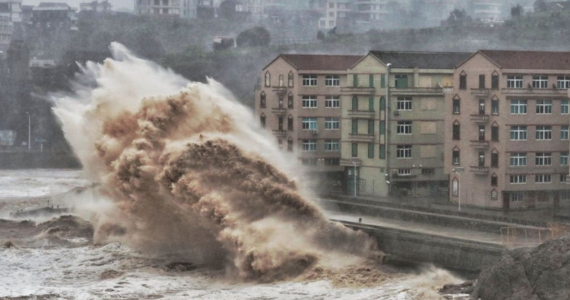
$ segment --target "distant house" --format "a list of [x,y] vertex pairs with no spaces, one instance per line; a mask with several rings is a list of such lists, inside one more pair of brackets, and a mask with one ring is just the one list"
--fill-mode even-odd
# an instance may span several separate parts
[[32,8],[32,16],[31,20],[32,26],[38,29],[46,30],[48,31],[60,29],[77,30],[77,17],[76,10],[65,3],[43,2],[37,6]]
[[112,12],[112,5],[108,0],[104,0],[100,2],[97,0],[94,1],[81,3],[80,6],[80,12],[85,12],[104,13],[108,13]]

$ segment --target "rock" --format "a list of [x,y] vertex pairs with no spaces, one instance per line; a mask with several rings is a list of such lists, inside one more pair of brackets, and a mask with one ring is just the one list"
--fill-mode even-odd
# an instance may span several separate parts
[[471,294],[474,290],[474,282],[472,281],[467,281],[463,283],[458,285],[450,284],[445,285],[442,289],[439,290],[439,293],[443,295],[450,294]]
[[194,264],[187,262],[172,262],[166,265],[166,269],[170,271],[185,272],[192,271],[196,269],[196,267]]
[[3,248],[7,249],[14,248],[15,246],[13,242],[9,240],[3,243]]
[[490,300],[498,299],[505,300],[551,300],[570,299],[570,236],[549,241],[535,248],[526,248],[505,252],[499,264],[481,273],[472,295],[473,299]]
[[105,270],[105,271],[101,273],[100,278],[102,280],[113,279],[121,277],[124,273],[119,271],[113,270],[109,269],[111,270]]

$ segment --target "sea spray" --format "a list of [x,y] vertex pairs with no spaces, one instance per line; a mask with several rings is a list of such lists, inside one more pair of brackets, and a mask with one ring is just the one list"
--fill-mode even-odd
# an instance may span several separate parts
[[307,199],[305,190],[295,181],[294,168],[255,121],[250,111],[237,102],[219,83],[209,79],[207,84],[191,82],[150,62],[137,58],[121,45],[115,43],[111,45],[113,57],[100,64],[89,63],[82,69],[82,82],[95,84],[77,84],[77,94],[60,98],[54,111],[62,123],[64,132],[91,179],[99,183],[100,196],[111,200],[116,208],[112,211],[106,210],[96,217],[95,242],[118,240],[140,250],[183,253],[196,263],[220,263],[227,267],[228,273],[242,279],[268,282],[297,276],[318,264],[326,264],[345,255],[367,257],[375,248],[375,243],[366,235],[328,221],[318,207]]

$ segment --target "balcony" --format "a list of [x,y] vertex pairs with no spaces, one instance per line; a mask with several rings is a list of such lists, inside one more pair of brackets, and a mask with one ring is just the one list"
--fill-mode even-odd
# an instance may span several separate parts
[[287,87],[283,86],[275,86],[277,87],[272,87],[272,90],[278,94],[283,95],[287,93]]
[[355,165],[358,167],[362,165],[362,161],[361,160],[357,158],[352,158],[354,159],[342,159],[340,160],[340,164],[341,166],[350,167],[354,167]]
[[349,140],[353,142],[370,142],[374,141],[374,134],[357,134],[349,133]]
[[342,87],[341,89],[341,93],[345,94],[358,95],[371,95],[375,94],[375,88],[373,87]]
[[481,150],[490,148],[489,147],[489,142],[487,141],[472,140],[471,142],[470,140],[470,146],[476,149],[481,149]]
[[568,94],[568,90],[566,89],[542,89],[522,88],[504,88],[503,90],[502,88],[502,93],[506,95],[530,95],[553,96],[558,96],[562,95],[567,96]]
[[375,111],[371,111],[365,110],[367,111],[355,110],[350,110],[348,111],[348,115],[349,117],[358,118],[362,118],[373,119],[375,116]]
[[473,89],[472,87],[471,92],[472,95],[487,96],[490,94],[490,89],[481,88]]
[[287,134],[287,131],[283,130],[273,130],[273,134],[278,138],[286,138]]
[[489,173],[489,167],[471,166],[470,169],[471,172],[476,175],[488,175]]
[[287,109],[285,108],[272,108],[272,112],[277,115],[286,115],[287,113]]
[[470,116],[471,121],[472,121],[479,124],[485,124],[489,122],[489,115],[474,114]]
[[443,88],[437,87],[417,87],[399,88],[395,88],[391,89],[391,93],[396,96],[399,95],[443,95]]

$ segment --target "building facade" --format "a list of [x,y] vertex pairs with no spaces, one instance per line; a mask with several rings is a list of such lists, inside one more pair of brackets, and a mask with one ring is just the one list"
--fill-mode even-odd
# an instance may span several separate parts
[[80,11],[83,12],[105,13],[108,13],[112,12],[112,4],[107,0],[103,0],[99,2],[100,1],[96,0],[94,1],[81,3],[80,6]]
[[346,70],[360,59],[359,56],[317,55],[281,55],[263,69],[261,76],[261,83],[255,90],[255,113],[261,125],[273,134],[277,143],[282,150],[294,154],[297,158],[299,164],[306,167],[316,181],[321,182],[320,187],[330,189],[336,188],[340,190],[342,183],[343,169],[340,165],[341,153],[341,87],[346,86]]
[[51,31],[60,29],[65,30],[77,30],[77,14],[76,10],[65,3],[59,3],[43,2],[32,8],[32,15],[31,20],[32,26],[40,30]]
[[160,16],[169,17],[192,18],[197,16],[197,0],[135,0],[135,14],[142,15]]
[[568,106],[568,89],[570,85],[570,52],[487,51],[482,49],[457,66],[454,75],[454,92],[446,95],[446,113],[445,172],[450,175],[450,199],[454,202],[477,207],[513,209],[558,206],[569,203],[569,187],[565,184],[568,173],[568,127],[569,123]]
[[346,193],[354,194],[354,182],[358,183],[357,194],[375,196],[395,196],[410,197],[443,196],[447,194],[447,176],[443,171],[443,155],[440,150],[444,142],[444,90],[452,87],[453,67],[467,57],[467,53],[384,52],[379,51],[372,51],[348,71],[347,87],[343,89],[343,113],[342,156],[341,165],[345,166]]

